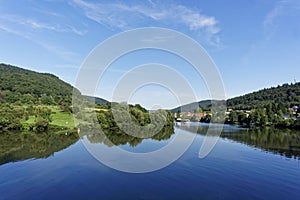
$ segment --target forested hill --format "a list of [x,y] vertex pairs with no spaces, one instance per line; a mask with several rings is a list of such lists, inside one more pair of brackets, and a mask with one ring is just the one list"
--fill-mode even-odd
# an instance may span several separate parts
[[91,96],[85,95],[81,95],[84,97],[89,100],[98,104],[99,105],[105,104],[109,102],[108,101],[102,98]]
[[271,103],[278,104],[283,104],[283,106],[287,108],[289,107],[296,106],[294,105],[299,106],[300,102],[300,82],[293,84],[284,84],[281,86],[274,87],[267,89],[265,89],[238,97],[227,100],[227,104],[228,108],[231,108],[237,110],[249,110],[257,108],[263,108],[267,106],[267,105]]
[[212,104],[223,104],[224,102],[225,101],[213,100],[202,100],[204,101],[195,102],[197,103],[192,103],[181,106],[175,108],[170,110],[173,114],[174,113],[185,111],[188,111],[193,112],[198,108],[200,108],[205,111],[206,110],[210,110],[212,106]]
[[17,67],[5,64],[0,64],[0,103],[7,103],[38,104],[45,104],[50,105],[61,104],[62,102],[66,102],[70,103],[72,98],[73,87],[69,84],[61,80],[57,77],[51,74],[45,73],[39,73]]

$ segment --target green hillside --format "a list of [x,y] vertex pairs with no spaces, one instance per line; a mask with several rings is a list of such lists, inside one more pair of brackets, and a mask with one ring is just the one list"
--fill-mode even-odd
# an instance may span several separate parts
[[[227,100],[227,107],[236,110],[250,110],[260,108],[265,108],[271,104],[275,104],[280,107],[289,108],[295,106],[300,106],[300,82],[293,84],[284,84],[280,86],[273,87],[248,94],[230,99]],[[209,110],[214,102],[215,104],[222,103],[222,101],[212,100],[201,101],[185,105],[169,110],[174,113],[175,113],[181,110],[185,110],[192,111],[198,106],[204,110]]]
[[78,95],[80,92],[69,84],[61,80],[52,74],[35,72],[6,64],[0,64],[0,131],[5,130],[16,130],[25,129],[44,130],[49,128],[47,127],[58,128],[75,128],[72,112],[72,95],[74,90]]
[[61,80],[57,77],[51,74],[45,73],[41,73],[35,72],[17,67],[5,64],[0,64],[0,103],[11,103],[32,104],[57,105],[63,102],[71,103],[73,88],[71,85]]
[[287,108],[295,106],[299,106],[300,102],[300,82],[293,84],[284,84],[281,86],[274,87],[267,89],[265,89],[255,92],[238,97],[227,100],[227,104],[228,108],[231,108],[235,110],[248,110],[260,108],[264,108],[269,104],[280,104],[284,107]]

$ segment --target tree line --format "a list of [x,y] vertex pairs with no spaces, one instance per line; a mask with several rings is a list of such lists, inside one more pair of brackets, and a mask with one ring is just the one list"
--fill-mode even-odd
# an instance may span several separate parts
[[299,106],[300,102],[300,82],[297,83],[285,84],[284,84],[280,86],[274,87],[268,89],[264,89],[257,92],[255,92],[238,97],[227,100],[227,107],[232,109],[235,110],[249,110],[261,108],[264,108],[270,104],[281,104],[281,106],[286,108],[290,108],[296,105]]

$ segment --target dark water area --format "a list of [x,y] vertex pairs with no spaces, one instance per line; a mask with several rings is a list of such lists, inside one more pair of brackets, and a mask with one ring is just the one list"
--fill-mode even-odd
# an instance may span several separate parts
[[[199,159],[199,150],[204,140],[208,125],[197,123],[175,125],[175,131],[171,133],[167,130],[161,134],[149,139],[144,139],[122,136],[117,137],[112,134],[105,137],[95,134],[87,134],[87,141],[94,145],[101,145],[106,148],[115,148],[107,141],[107,137],[116,145],[127,151],[142,153],[157,150],[165,146],[174,139],[177,134],[184,134],[188,136],[197,132],[196,139],[183,155],[169,166],[154,172],[139,174],[132,174],[118,171],[110,168],[98,161],[88,152],[83,143],[83,137],[79,138],[75,133],[58,134],[48,133],[38,134],[0,133],[0,199],[300,199],[300,173],[299,150],[300,143],[299,139],[300,133],[296,131],[272,129],[242,129],[232,126],[225,126],[221,136],[211,153],[203,159]],[[218,125],[212,128],[219,129]]]

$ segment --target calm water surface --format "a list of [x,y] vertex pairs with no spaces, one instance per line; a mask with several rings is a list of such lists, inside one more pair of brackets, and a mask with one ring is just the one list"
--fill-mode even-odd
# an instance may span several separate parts
[[[123,137],[119,139],[114,138],[114,143],[129,151],[140,152],[154,151],[166,145],[177,133],[190,134],[195,130],[199,133],[194,142],[181,158],[166,168],[155,172],[144,174],[130,174],[117,171],[100,163],[89,154],[82,143],[75,135],[40,134],[22,135],[18,133],[0,133],[0,199],[300,199],[300,164],[299,160],[300,142],[300,136],[299,132],[272,129],[260,130],[240,130],[235,127],[226,126],[221,138],[209,156],[204,159],[198,159],[198,153],[207,127],[202,124],[191,124],[187,126],[175,126],[175,134],[165,134],[152,139],[141,140]],[[90,142],[105,146],[105,141],[101,138],[91,137]]]

